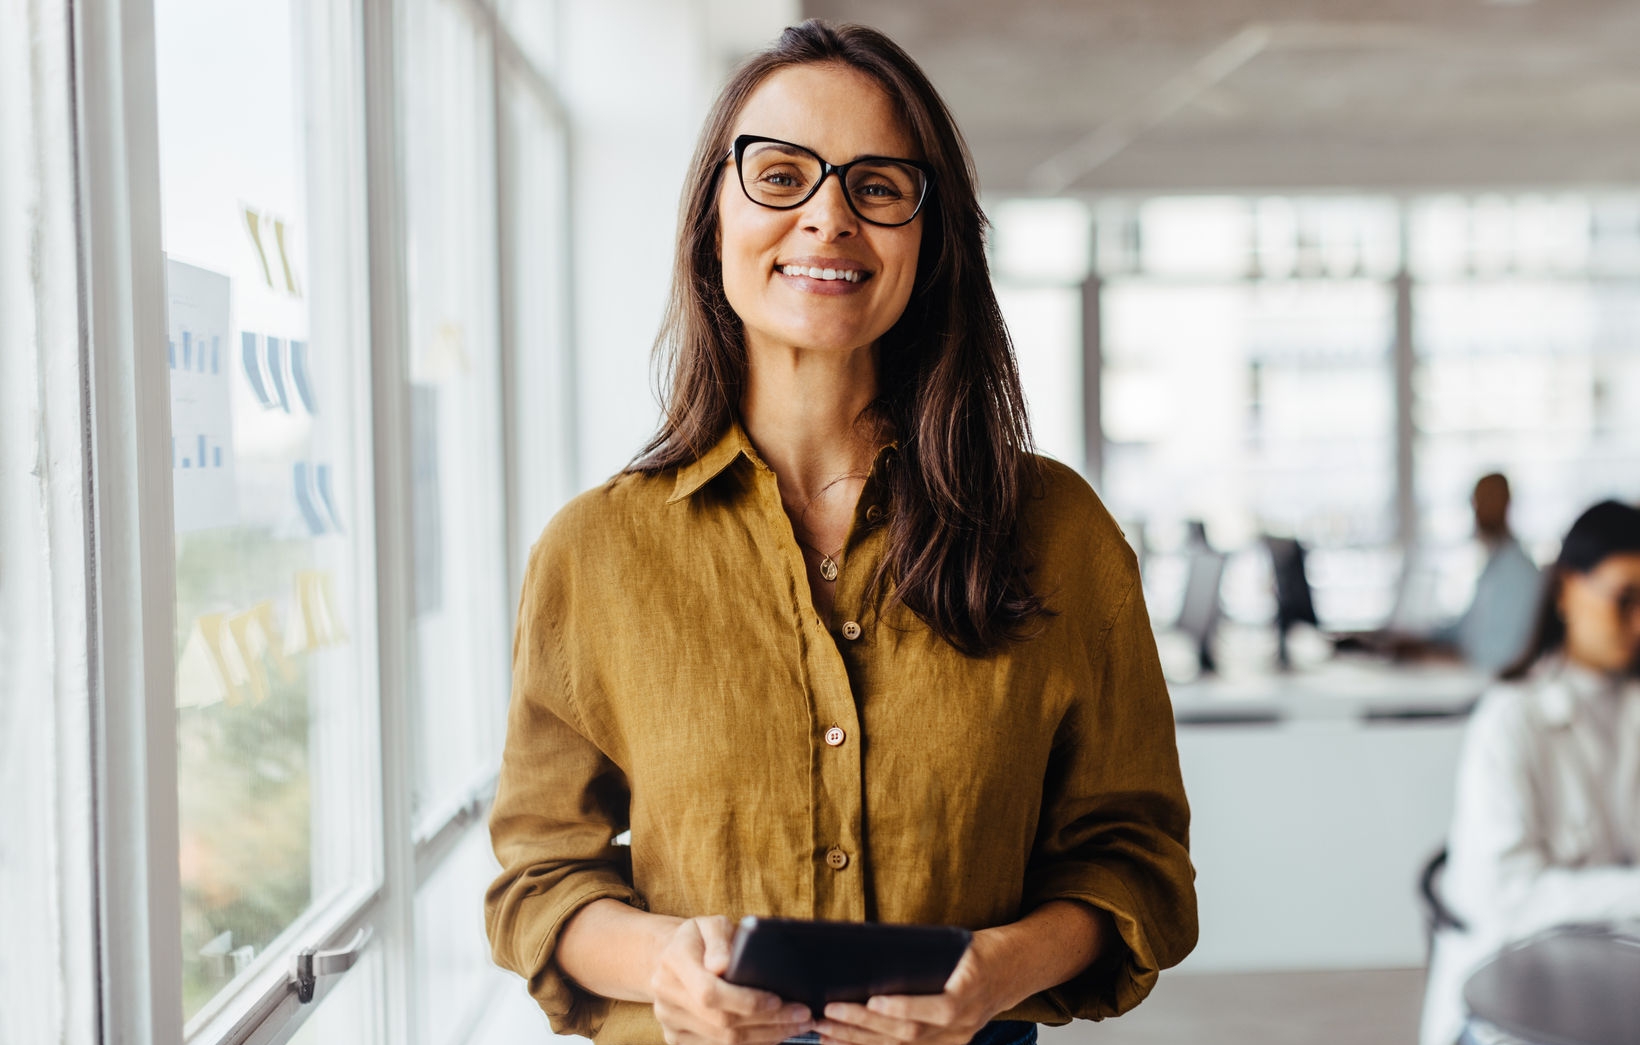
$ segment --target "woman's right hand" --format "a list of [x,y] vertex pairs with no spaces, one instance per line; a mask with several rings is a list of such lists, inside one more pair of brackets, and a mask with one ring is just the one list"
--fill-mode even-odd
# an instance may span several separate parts
[[723,916],[692,918],[681,923],[657,958],[650,983],[655,1015],[662,1027],[667,1045],[768,1045],[812,1029],[815,1023],[806,1005],[784,1002],[774,994],[728,983],[721,978],[729,963],[734,926]]

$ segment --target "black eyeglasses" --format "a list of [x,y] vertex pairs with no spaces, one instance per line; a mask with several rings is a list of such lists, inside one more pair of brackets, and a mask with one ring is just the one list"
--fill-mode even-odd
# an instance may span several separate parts
[[735,138],[731,153],[744,194],[754,203],[775,209],[792,209],[812,198],[828,175],[836,173],[850,208],[860,219],[879,226],[896,227],[910,223],[921,210],[934,176],[931,166],[914,160],[868,156],[835,166],[808,148],[785,141],[747,134]]

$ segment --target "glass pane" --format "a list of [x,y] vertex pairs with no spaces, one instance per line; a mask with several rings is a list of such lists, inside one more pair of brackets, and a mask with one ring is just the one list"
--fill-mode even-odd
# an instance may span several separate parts
[[1050,286],[1022,287],[999,284],[995,291],[1015,348],[1020,375],[1038,451],[1079,470],[1085,465],[1083,390],[1082,292],[1080,286]]
[[500,989],[527,996],[516,976],[498,969],[491,960],[483,920],[483,899],[486,888],[500,870],[489,845],[487,832],[481,827],[470,831],[419,890],[415,901],[416,981],[429,989],[418,991],[414,1016],[425,1045],[455,1045],[466,1040]]
[[164,246],[166,250],[177,604],[176,679],[184,1011],[193,1019],[236,977],[289,954],[270,945],[311,908],[367,872],[356,813],[370,790],[353,786],[361,757],[359,712],[371,684],[374,654],[355,639],[368,633],[358,575],[370,529],[359,419],[368,391],[359,376],[364,346],[356,224],[315,217],[360,211],[355,181],[324,165],[345,151],[309,135],[355,133],[348,105],[322,95],[330,67],[306,69],[307,10],[290,1],[159,0],[155,8]]
[[[1334,628],[1382,618],[1392,598],[1393,570],[1383,570],[1382,555],[1337,555],[1344,550],[1385,549],[1394,541],[1393,377],[1391,362],[1393,303],[1387,284],[1368,280],[1320,280],[1185,284],[1132,279],[1111,281],[1104,300],[1105,341],[1102,414],[1106,443],[1103,495],[1118,518],[1142,521],[1152,546],[1165,553],[1181,541],[1184,520],[1201,519],[1220,550],[1254,549],[1228,565],[1224,580],[1224,606],[1231,618],[1260,622],[1271,613],[1268,570],[1255,542],[1260,533],[1296,536],[1311,549],[1316,608],[1324,623]],[[1183,578],[1163,554],[1148,561],[1147,583],[1165,587],[1168,577]],[[1160,619],[1180,592],[1147,590]]]
[[1512,482],[1511,527],[1541,562],[1554,556],[1559,538],[1580,509],[1603,497],[1633,498],[1640,469],[1640,354],[1635,351],[1635,331],[1640,328],[1640,290],[1631,283],[1512,279],[1438,282],[1419,286],[1415,303],[1417,358],[1414,415],[1419,433],[1417,487],[1420,518],[1433,553],[1447,556],[1447,571],[1461,574],[1450,586],[1464,592],[1463,573],[1473,568],[1466,550],[1473,525],[1468,499],[1476,478],[1490,471],[1503,471]]
[[566,256],[567,172],[565,134],[531,81],[506,66],[500,79],[502,116],[501,134],[504,282],[507,291],[506,350],[511,369],[507,394],[511,401],[514,447],[511,476],[512,550],[508,592],[519,591],[528,552],[556,508],[574,493],[575,409],[568,349]]
[[497,6],[502,24],[517,44],[522,54],[540,74],[550,76],[557,68],[557,49],[560,36],[558,22],[558,5],[556,0],[500,0]]
[[478,775],[497,764],[507,691],[510,609],[505,577],[506,546],[499,357],[493,49],[472,4],[443,0],[414,0],[406,4],[401,76],[406,165],[413,491],[414,613],[412,680],[416,733],[415,807],[419,834],[433,829]]

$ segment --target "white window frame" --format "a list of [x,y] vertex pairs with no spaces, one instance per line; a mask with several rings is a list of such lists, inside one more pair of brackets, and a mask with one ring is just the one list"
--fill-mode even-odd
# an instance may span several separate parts
[[[138,360],[161,358],[165,324],[153,0],[79,0],[71,6],[77,158],[81,361],[71,385],[57,376],[52,404],[57,423],[86,433],[84,483],[88,680],[91,742],[85,756],[96,811],[83,848],[94,854],[96,1014],[85,1040],[151,1045],[183,1041],[174,676],[175,562],[169,446],[169,374]],[[362,17],[361,62],[367,183],[370,352],[357,374],[370,393],[371,508],[359,524],[373,531],[375,553],[359,580],[375,593],[375,621],[358,624],[360,643],[373,641],[377,656],[364,675],[379,692],[382,881],[306,914],[284,937],[322,948],[339,947],[368,925],[384,960],[382,1030],[385,1042],[422,1045],[411,999],[438,985],[416,984],[414,904],[417,889],[483,823],[496,782],[493,768],[416,830],[411,807],[413,725],[409,701],[412,553],[404,206],[395,58],[398,6],[354,0]],[[197,1027],[189,1045],[277,1045],[294,1035],[340,978],[320,977],[312,1004],[297,1003],[287,968],[271,965]],[[518,417],[507,395],[505,492],[510,545],[527,543],[513,511],[523,486],[544,482],[554,501],[573,485],[573,476],[526,477],[516,465]],[[568,122],[550,79],[530,65],[487,0],[465,0],[483,13],[498,60],[518,69],[564,126]],[[569,304],[568,162],[565,156],[562,300]],[[503,304],[501,353],[508,373],[521,366]],[[573,352],[564,352],[558,380],[571,376]],[[555,462],[575,460],[569,446],[556,448]]]

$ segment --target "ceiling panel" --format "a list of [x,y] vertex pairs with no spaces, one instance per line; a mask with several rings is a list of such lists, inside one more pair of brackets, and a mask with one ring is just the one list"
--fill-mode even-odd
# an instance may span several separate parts
[[1008,0],[905,0],[887,5],[848,0],[805,2],[804,15],[875,24],[921,61],[955,112],[990,192],[1111,192],[1322,189],[1425,190],[1640,185],[1640,4],[1630,0],[1283,2],[1260,0]]

